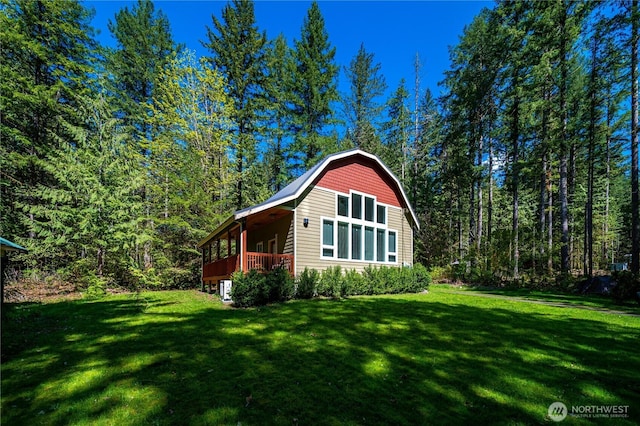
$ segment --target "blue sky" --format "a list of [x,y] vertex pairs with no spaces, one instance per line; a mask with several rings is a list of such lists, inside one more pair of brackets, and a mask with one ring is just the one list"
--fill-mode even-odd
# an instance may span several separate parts
[[[443,72],[449,68],[448,48],[457,44],[464,27],[470,23],[483,7],[493,7],[494,2],[486,1],[318,1],[331,44],[336,48],[336,62],[341,67],[339,89],[342,93],[349,89],[343,70],[355,55],[363,42],[367,51],[374,54],[375,61],[380,64],[388,86],[387,95],[398,87],[401,78],[406,78],[408,91],[413,92],[415,75],[413,62],[418,52],[422,66],[420,76],[422,92],[427,87],[437,96],[441,90],[436,84],[443,79]],[[170,21],[174,40],[195,51],[198,57],[208,54],[199,41],[206,39],[206,26],[212,27],[212,15],[219,17],[226,1],[165,1],[155,1],[155,8],[163,11]],[[271,40],[282,32],[292,46],[294,39],[299,39],[303,20],[311,3],[306,1],[256,1],[255,6],[257,25]],[[135,1],[103,1],[88,0],[84,4],[95,9],[95,16],[91,24],[101,32],[97,39],[104,45],[113,46],[114,41],[107,27],[108,20],[113,20],[116,12],[126,6],[135,6]]]

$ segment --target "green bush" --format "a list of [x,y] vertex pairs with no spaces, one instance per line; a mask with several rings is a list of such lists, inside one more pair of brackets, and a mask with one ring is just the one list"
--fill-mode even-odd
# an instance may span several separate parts
[[262,305],[267,303],[269,292],[266,282],[266,277],[255,270],[251,270],[246,274],[239,272],[234,273],[232,277],[233,283],[231,290],[231,297],[235,306],[240,307],[248,307]]
[[345,271],[344,275],[343,286],[341,293],[343,297],[368,294],[368,286],[366,281],[363,276],[363,275],[352,269]]
[[298,278],[297,283],[295,294],[295,297],[299,299],[308,299],[313,297],[317,295],[317,288],[319,281],[320,275],[317,270],[306,267],[305,268]]
[[266,274],[265,280],[268,291],[267,299],[267,303],[279,301],[285,301],[293,297],[294,291],[294,282],[287,269],[281,267],[277,267]]
[[400,268],[383,266],[377,268],[368,266],[364,268],[363,279],[367,287],[363,289],[367,292],[355,294],[393,294],[422,291],[427,289],[431,281],[430,275],[426,268],[421,264],[417,264],[412,267],[404,267]]
[[420,292],[428,289],[428,288],[431,283],[432,278],[429,272],[425,266],[419,263],[413,265],[412,270],[412,274],[413,276],[412,287],[407,291],[412,292]]
[[616,285],[612,290],[612,296],[616,302],[621,303],[628,300],[636,300],[640,302],[638,298],[638,292],[640,292],[640,277],[634,276],[634,274],[629,271],[622,271],[614,274],[614,280],[616,281]]
[[90,273],[84,276],[81,284],[85,291],[85,297],[95,299],[104,297],[106,294],[107,285],[108,281],[103,277],[99,277],[92,273]]
[[322,273],[318,287],[318,294],[327,297],[339,298],[344,285],[343,283],[344,279],[341,266],[337,265],[328,268]]

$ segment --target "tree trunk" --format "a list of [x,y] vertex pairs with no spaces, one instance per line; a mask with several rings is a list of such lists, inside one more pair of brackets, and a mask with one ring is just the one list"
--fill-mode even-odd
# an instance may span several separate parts
[[519,278],[519,194],[518,190],[519,184],[519,110],[519,99],[517,94],[514,103],[512,112],[511,135],[510,137],[512,145],[512,195],[513,199],[512,210],[512,222],[513,276],[514,280]]
[[[481,252],[482,241],[483,227],[483,197],[482,180],[482,176],[480,176],[477,183],[478,187],[477,192],[478,192],[477,199],[478,197],[477,206],[477,221],[476,242],[476,246],[479,256]],[[482,134],[480,134],[479,139],[479,143],[477,159],[477,163],[480,168],[482,165],[482,161],[484,145],[484,142]]]
[[[546,178],[547,180],[547,156],[546,149],[542,156],[540,179],[539,208],[539,228],[540,236],[539,249],[540,261],[542,262],[545,256],[545,240],[544,242],[546,227],[546,209],[547,195],[546,191],[547,185]],[[539,265],[540,271],[545,268],[541,265]]]
[[493,226],[493,145],[491,137],[489,137],[489,198],[487,201],[487,251],[487,267],[490,271],[492,267],[491,260],[492,255],[491,242],[491,233]]
[[559,189],[561,224],[561,271],[565,274],[569,273],[570,267],[570,261],[569,244],[570,240],[569,227],[568,192],[568,138],[567,134],[568,128],[567,93],[568,66],[567,61],[567,42],[565,32],[567,16],[564,8],[563,12],[559,25],[561,34],[560,53],[560,59],[561,75],[559,85],[559,93],[561,117],[560,154],[560,185]]

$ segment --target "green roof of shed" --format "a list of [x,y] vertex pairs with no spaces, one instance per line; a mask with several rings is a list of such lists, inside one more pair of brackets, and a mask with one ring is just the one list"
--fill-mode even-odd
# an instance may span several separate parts
[[3,254],[5,253],[3,252],[14,251],[18,251],[27,252],[28,250],[21,246],[15,243],[4,238],[0,237],[0,248]]

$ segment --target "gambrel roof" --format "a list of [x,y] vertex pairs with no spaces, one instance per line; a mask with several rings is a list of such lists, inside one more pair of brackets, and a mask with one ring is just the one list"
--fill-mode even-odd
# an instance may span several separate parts
[[207,242],[220,229],[234,222],[252,215],[289,202],[298,199],[319,176],[334,162],[352,157],[361,156],[377,164],[386,175],[395,187],[394,189],[400,196],[402,203],[409,213],[415,227],[419,229],[419,223],[417,217],[399,180],[387,166],[376,155],[365,152],[357,148],[329,155],[284,188],[262,203],[243,209],[235,211],[231,217],[230,217],[213,232],[199,243],[200,246]]
[[419,223],[407,196],[402,187],[401,183],[391,171],[377,156],[358,149],[354,149],[337,153],[328,156],[284,188],[264,202],[254,206],[239,210],[234,213],[235,219],[240,219],[247,216],[288,202],[298,198],[319,175],[332,163],[338,160],[353,156],[362,156],[374,161],[385,171],[392,180],[396,186],[396,190],[401,194],[402,200],[408,210],[415,225],[419,228]]

